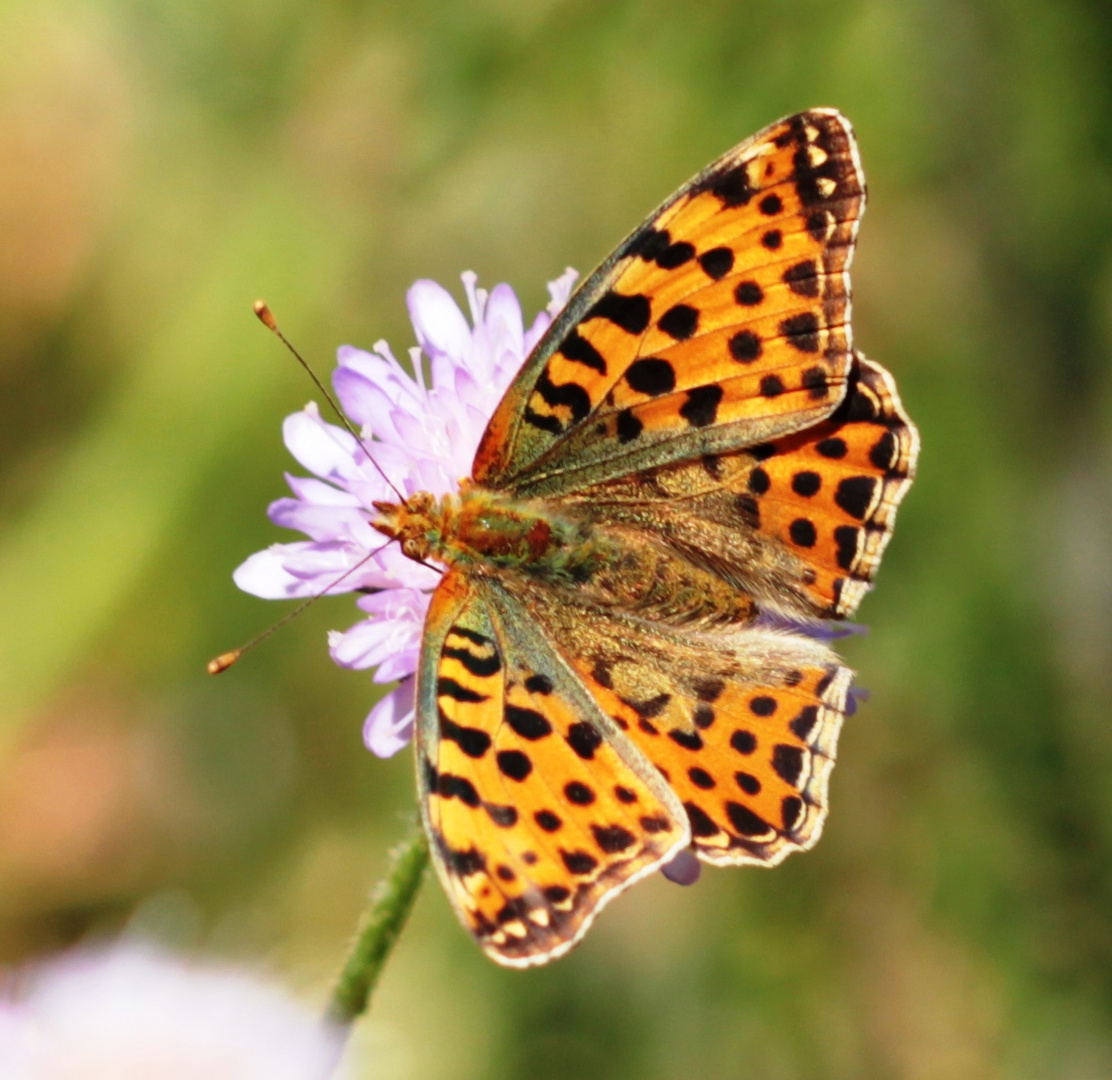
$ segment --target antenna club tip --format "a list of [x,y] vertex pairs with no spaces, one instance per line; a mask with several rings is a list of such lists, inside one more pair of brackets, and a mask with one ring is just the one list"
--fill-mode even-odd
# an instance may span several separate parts
[[207,672],[211,675],[217,675],[231,667],[239,658],[244,650],[237,649],[225,653],[209,661],[207,665]]
[[264,300],[259,299],[254,302],[253,309],[256,315],[263,324],[273,332],[277,332],[278,329],[276,321],[269,307]]

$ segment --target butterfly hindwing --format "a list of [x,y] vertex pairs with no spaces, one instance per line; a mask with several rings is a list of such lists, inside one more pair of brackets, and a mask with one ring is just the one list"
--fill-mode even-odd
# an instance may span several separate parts
[[691,633],[570,604],[556,594],[539,591],[529,607],[601,708],[668,782],[688,813],[694,849],[706,861],[721,865],[748,863],[774,865],[794,850],[809,848],[819,837],[827,810],[827,787],[852,676],[824,644],[801,636],[754,629]]
[[748,469],[743,489],[754,501],[756,518],[764,532],[779,539],[806,567],[801,582],[810,614],[837,618],[852,615],[870,586],[895,525],[896,512],[914,477],[919,447],[918,432],[901,405],[893,377],[880,365],[857,353],[846,398],[833,415],[813,427],[759,448],[760,461]]
[[559,500],[602,528],[617,528],[635,533],[635,546],[664,543],[686,561],[709,568],[764,607],[790,617],[843,617],[852,614],[869,586],[894,527],[896,509],[911,483],[918,453],[918,434],[900,404],[893,379],[881,366],[856,353],[845,399],[832,416],[802,431],[748,449],[655,468],[592,486]]
[[686,818],[674,794],[613,727],[513,599],[496,582],[476,580],[455,569],[445,576],[434,596],[426,624],[418,682],[418,785],[435,864],[455,909],[488,954],[501,963],[522,968],[561,955],[579,940],[600,908],[615,895],[668,859],[688,841]]
[[474,462],[473,478],[485,486],[509,488],[521,495],[555,495],[653,465],[765,441],[810,425],[833,411],[843,396],[851,352],[848,268],[864,199],[864,183],[849,122],[832,110],[813,110],[781,121],[734,149],[677,192],[586,281],[534,352],[494,414]]

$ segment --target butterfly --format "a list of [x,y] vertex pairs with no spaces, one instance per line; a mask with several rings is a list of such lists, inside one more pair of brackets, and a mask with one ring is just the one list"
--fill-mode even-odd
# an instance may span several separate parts
[[523,365],[492,417],[459,495],[377,503],[375,526],[412,558],[446,566],[425,621],[417,679],[416,778],[435,868],[460,919],[494,961],[517,968],[543,964],[574,947],[605,903],[688,848],[710,865],[772,865],[818,840],[827,811],[827,789],[852,674],[807,624],[851,615],[870,586],[915,469],[919,439],[888,372],[853,348],[848,269],[866,196],[853,130],[837,111],[817,108],[779,121],[727,152],[670,197],[585,280]]

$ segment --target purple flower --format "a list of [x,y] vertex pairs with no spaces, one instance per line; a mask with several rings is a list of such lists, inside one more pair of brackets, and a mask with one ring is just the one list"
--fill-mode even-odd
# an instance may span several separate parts
[[[398,499],[358,441],[340,426],[323,421],[314,402],[284,421],[284,440],[297,462],[315,477],[286,476],[294,497],[279,498],[268,510],[273,523],[305,534],[309,539],[275,545],[248,558],[233,574],[238,587],[266,599],[306,598],[324,592],[364,591],[357,604],[369,616],[345,631],[330,632],[330,653],[337,664],[354,669],[374,669],[374,682],[399,682],[370,712],[364,726],[364,741],[377,756],[390,757],[411,739],[414,716],[414,681],[423,623],[438,573],[407,558],[370,526],[374,502]],[[385,341],[376,342],[371,352],[342,346],[332,384],[343,408],[390,482],[406,496],[423,490],[436,495],[453,493],[468,474],[483,431],[514,375],[568,298],[578,274],[570,269],[548,286],[551,301],[526,331],[518,298],[507,284],[479,290],[472,272],[461,275],[471,315],[470,325],[449,293],[434,281],[419,280],[410,288],[406,300],[419,345],[409,350],[414,377],[400,364]],[[431,380],[426,384],[423,366],[427,358]]]

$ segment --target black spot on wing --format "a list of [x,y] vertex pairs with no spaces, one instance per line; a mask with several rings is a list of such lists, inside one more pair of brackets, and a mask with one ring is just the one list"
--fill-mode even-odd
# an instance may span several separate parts
[[891,431],[884,431],[871,448],[869,454],[869,460],[878,469],[886,471],[890,468],[896,455],[897,446],[895,437]]
[[785,782],[793,786],[797,784],[803,768],[803,751],[798,747],[786,744],[778,744],[774,747],[772,762],[773,769]]
[[801,380],[802,386],[809,391],[809,396],[814,400],[820,400],[827,395],[829,388],[827,373],[823,368],[815,366],[807,369],[803,372]]
[[443,772],[438,778],[437,793],[445,799],[458,798],[469,807],[476,808],[480,806],[481,801],[473,784],[466,778]]
[[709,177],[700,184],[696,191],[709,191],[720,199],[725,207],[735,207],[747,204],[755,193],[750,185],[746,163],[742,162],[727,168]]
[[669,245],[656,256],[657,265],[666,270],[676,269],[692,259],[695,254],[695,247],[688,241],[678,241]]
[[727,275],[733,267],[735,258],[732,250],[728,247],[717,247],[706,252],[699,256],[699,263],[704,272],[713,280],[719,280]]
[[702,738],[697,731],[689,732],[682,729],[672,729],[668,731],[668,735],[674,742],[683,747],[690,750],[701,750],[704,745]]
[[754,496],[742,493],[736,496],[734,502],[735,509],[743,522],[752,529],[760,528],[760,505]]
[[597,868],[598,862],[595,857],[586,852],[579,850],[569,852],[561,849],[560,853],[562,860],[569,872],[578,875],[588,875]]
[[590,397],[583,387],[573,382],[557,385],[551,382],[546,368],[536,383],[535,390],[546,403],[553,408],[561,406],[568,408],[574,423],[578,423],[589,414],[591,406]]
[[751,363],[760,357],[762,350],[761,338],[755,332],[748,330],[743,330],[732,335],[728,344],[729,352],[733,359],[741,363]]
[[596,799],[596,794],[589,786],[579,781],[571,781],[564,786],[564,794],[570,803],[581,806],[591,805]]
[[852,526],[837,526],[833,534],[836,545],[836,562],[840,568],[847,571],[851,569],[857,554],[859,529]]
[[816,450],[820,455],[829,459],[838,460],[846,456],[848,449],[846,442],[841,437],[832,437],[821,440],[816,446]]
[[864,476],[844,478],[839,483],[833,499],[838,506],[853,517],[863,520],[866,516],[876,488],[876,478]]
[[437,692],[438,696],[445,696],[462,703],[478,703],[488,700],[488,696],[463,686],[457,681],[449,677],[441,677],[438,679]]
[[726,805],[727,815],[736,832],[743,836],[750,836],[765,835],[771,831],[771,826],[750,809],[736,802],[728,801]]
[[724,394],[723,388],[715,383],[704,386],[693,388],[688,393],[686,402],[679,409],[680,415],[693,427],[705,427],[715,423],[718,406]]
[[809,705],[802,708],[800,712],[791,722],[789,726],[792,732],[803,741],[807,740],[818,719],[818,705]]
[[547,832],[553,832],[557,831],[561,828],[563,823],[560,817],[550,810],[545,809],[535,812],[534,818],[538,825]]
[[552,733],[552,727],[549,721],[540,713],[532,709],[506,704],[504,711],[505,720],[512,730],[525,739],[534,741],[542,738]]
[[577,330],[572,329],[560,346],[559,351],[565,358],[579,363],[604,375],[607,371],[607,366],[604,358],[590,342],[579,334]]
[[723,679],[711,677],[697,679],[693,685],[694,692],[701,702],[714,703],[725,690],[726,685]]
[[580,721],[571,725],[566,736],[566,740],[573,750],[581,759],[588,760],[592,759],[595,752],[602,743],[602,737],[598,730],[590,722]]
[[760,467],[752,469],[747,480],[748,489],[754,494],[759,495],[765,494],[769,490],[771,483],[770,477],[767,471]]
[[781,378],[773,374],[762,377],[760,384],[760,391],[761,395],[767,398],[775,397],[785,392],[785,386]]
[[553,689],[553,685],[550,679],[546,676],[539,673],[535,673],[526,679],[524,685],[526,690],[531,693],[543,695],[547,695],[551,693]]
[[730,740],[731,747],[739,753],[747,756],[752,754],[755,750],[757,746],[757,740],[753,733],[743,729],[737,729],[732,734]]
[[688,769],[688,777],[694,785],[704,790],[708,790],[713,789],[716,785],[715,781],[711,775],[705,770],[697,766]]
[[722,831],[716,823],[696,804],[692,802],[684,802],[684,808],[687,813],[690,824],[692,836],[705,838],[716,835]]
[[486,858],[474,847],[464,850],[455,850],[448,848],[442,843],[442,850],[446,864],[458,875],[464,877],[483,871],[486,867]]
[[503,805],[484,802],[483,806],[493,822],[501,828],[510,828],[518,822],[518,812],[516,808],[510,805]]
[[756,306],[762,303],[764,296],[761,286],[755,281],[743,281],[737,285],[734,291],[734,297],[739,305],[749,307]]
[[486,732],[476,728],[461,725],[453,721],[441,710],[439,714],[439,729],[441,738],[456,743],[467,756],[477,759],[485,755],[491,745],[491,738]]
[[638,255],[646,262],[655,262],[663,269],[674,269],[683,265],[695,256],[695,247],[687,241],[672,242],[670,234],[666,229],[660,230],[650,227],[634,238],[624,250],[622,255]]
[[784,829],[790,832],[794,827],[802,810],[802,800],[796,796],[787,796],[782,799],[781,806],[781,813]]
[[619,825],[607,826],[592,825],[591,830],[600,849],[606,854],[615,854],[630,848],[635,842],[635,837],[630,831]]
[[480,677],[488,677],[498,672],[501,668],[501,661],[496,651],[487,657],[478,656],[468,648],[461,648],[445,645],[442,650],[442,656],[449,657],[459,661],[466,670],[473,675]]
[[789,523],[789,535],[793,543],[800,547],[807,548],[813,548],[817,541],[817,533],[814,523],[804,518],[798,518]]
[[686,340],[693,336],[698,326],[699,318],[699,313],[697,309],[683,303],[675,305],[662,315],[657,324],[661,331],[678,341]]
[[500,771],[509,778],[520,782],[525,780],[532,771],[532,763],[528,757],[520,751],[514,750],[506,750],[498,752],[496,759]]
[[655,815],[644,815],[639,818],[639,823],[646,832],[651,833],[666,831],[671,828],[671,821],[665,816],[661,814]]
[[631,334],[641,334],[648,328],[651,315],[651,306],[648,297],[638,294],[628,296],[612,291],[603,295],[587,312],[585,319],[596,318],[603,318]]
[[808,353],[817,353],[819,349],[819,323],[815,312],[804,312],[784,319],[780,324],[779,331],[797,351]]
[[479,646],[488,646],[493,647],[493,643],[492,639],[478,632],[459,624],[452,626],[449,632],[449,636],[454,635],[459,636]]
[[564,427],[557,417],[538,413],[530,406],[527,406],[523,415],[523,420],[538,429],[555,435],[563,434]]
[[820,281],[816,262],[812,260],[806,260],[795,264],[783,272],[782,281],[797,295],[805,297],[818,297],[820,289]]
[[792,478],[791,485],[793,492],[804,497],[812,497],[820,490],[822,481],[820,474],[808,470],[795,473]]
[[637,438],[643,430],[643,423],[633,413],[630,408],[619,411],[616,422],[616,429],[619,442],[625,444]]
[[625,374],[626,381],[632,389],[639,393],[654,397],[672,392],[675,387],[675,371],[668,361],[653,356],[636,360],[627,370]]

